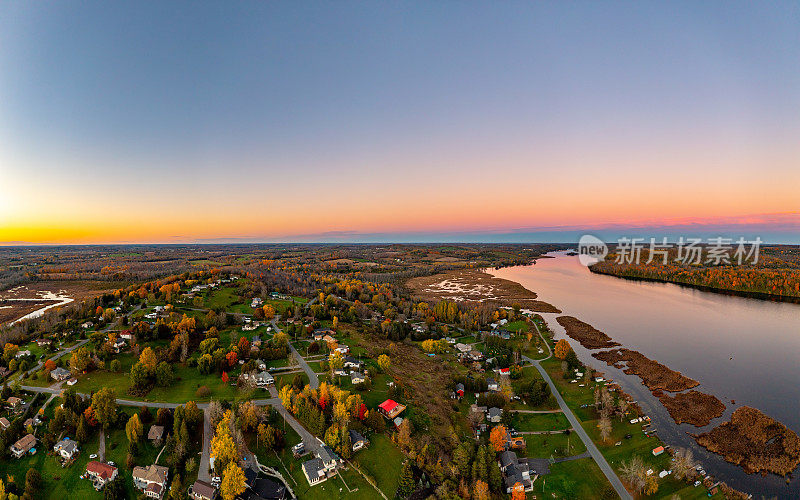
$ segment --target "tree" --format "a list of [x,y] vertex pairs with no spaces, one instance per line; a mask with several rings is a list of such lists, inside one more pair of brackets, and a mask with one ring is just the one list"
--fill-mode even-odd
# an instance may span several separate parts
[[611,434],[612,430],[612,426],[610,418],[606,416],[604,416],[599,419],[598,426],[600,433],[600,435],[603,441],[607,441]]
[[92,396],[92,407],[97,420],[106,429],[115,421],[117,409],[116,396],[115,391],[109,388],[106,387],[102,388]]
[[91,360],[89,350],[84,347],[80,347],[73,352],[70,361],[70,367],[72,371],[77,372],[81,372],[85,371],[88,367]]
[[76,440],[80,443],[86,442],[89,437],[89,426],[85,417],[83,414],[81,414],[79,420],[76,431]]
[[25,489],[25,495],[30,498],[34,498],[36,497],[42,482],[42,477],[39,471],[35,468],[31,468],[26,472]]
[[128,421],[125,428],[127,437],[130,442],[139,442],[143,434],[143,427],[138,415],[139,414],[134,414]]
[[173,381],[173,370],[171,365],[165,362],[158,363],[156,370],[156,382],[159,386],[164,387],[170,386]]
[[406,460],[403,465],[401,472],[399,483],[396,493],[396,496],[400,498],[404,498],[410,495],[414,491],[415,487],[414,476],[410,460]]
[[139,363],[141,363],[150,375],[154,374],[158,363],[157,357],[155,353],[152,348],[146,347],[142,352],[139,358]]
[[235,463],[231,461],[224,470],[220,488],[223,500],[233,500],[240,494],[244,492],[246,488],[245,477],[244,473],[240,467]]
[[622,461],[620,469],[620,478],[624,481],[628,483],[633,491],[637,493],[643,491],[646,485],[646,480],[647,476],[646,471],[647,468],[644,464],[640,456],[636,455],[628,461]]
[[689,478],[693,476],[695,472],[695,468],[696,464],[694,460],[692,451],[687,449],[678,448],[672,458],[672,469],[676,478],[679,479]]
[[239,420],[242,430],[246,432],[256,430],[260,419],[261,413],[257,406],[250,401],[247,401],[240,406],[239,411]]
[[121,364],[119,360],[115,359],[111,361],[110,366],[110,370],[113,372],[119,372],[121,368]]
[[211,444],[211,456],[215,458],[215,462],[214,467],[218,472],[226,470],[227,465],[238,461],[239,457],[238,451],[231,434],[230,424],[232,417],[231,411],[227,410],[217,426],[215,435],[212,439]]
[[267,304],[268,305],[264,305],[262,309],[264,314],[264,318],[269,321],[273,319],[275,315],[275,311],[274,309],[271,305]]
[[478,479],[475,483],[474,488],[473,498],[476,500],[489,500],[489,489],[487,483]]
[[379,368],[384,372],[388,370],[391,364],[391,361],[389,356],[385,354],[382,354],[378,356],[377,361]]
[[507,443],[507,429],[503,425],[500,425],[493,427],[490,433],[490,442],[495,452],[501,452],[505,450]]
[[344,365],[344,360],[340,352],[336,351],[330,354],[328,362],[331,372],[342,369]]
[[525,490],[523,484],[518,482],[513,486],[512,491],[511,500],[525,500]]
[[194,401],[188,401],[184,406],[184,416],[188,425],[191,427],[197,426],[203,419],[203,412],[199,409]]
[[568,354],[572,349],[568,341],[564,339],[557,340],[555,347],[555,357],[561,360],[565,360]]

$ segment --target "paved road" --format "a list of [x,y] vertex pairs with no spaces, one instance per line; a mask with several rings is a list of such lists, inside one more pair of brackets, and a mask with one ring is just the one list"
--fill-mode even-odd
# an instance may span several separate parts
[[212,432],[209,414],[206,408],[203,413],[204,414],[203,433],[203,443],[198,474],[198,479],[209,483],[211,478],[210,473],[210,443]]
[[271,394],[276,402],[273,406],[281,415],[284,419],[300,436],[305,445],[305,450],[308,452],[315,453],[320,448],[320,444],[319,440],[299,423],[295,418],[283,405],[278,396],[277,390],[274,386],[270,386],[269,389]]
[[[66,354],[70,353],[76,349],[84,345],[91,340],[87,338],[78,342],[71,347],[62,350],[55,354],[49,359],[55,361]],[[29,375],[40,370],[44,365],[47,360],[42,360],[34,367],[28,370],[27,373]]]
[[[319,380],[318,376],[310,367],[306,361],[295,348],[290,341],[289,346],[300,366],[309,378],[309,383],[311,387],[315,389],[319,387]],[[282,332],[277,323],[276,319],[273,319],[271,323],[276,333]]]
[[547,382],[561,409],[567,418],[575,432],[583,442],[586,447],[587,451],[593,458],[618,494],[622,500],[633,500],[631,494],[627,491],[619,478],[591,439],[583,428],[580,422],[566,403],[552,380],[546,370],[541,366],[540,362],[552,357],[552,351],[539,330],[538,325],[534,322],[537,331],[548,349],[549,355],[545,358],[541,360],[534,360],[526,356],[522,356],[525,361],[533,364]]

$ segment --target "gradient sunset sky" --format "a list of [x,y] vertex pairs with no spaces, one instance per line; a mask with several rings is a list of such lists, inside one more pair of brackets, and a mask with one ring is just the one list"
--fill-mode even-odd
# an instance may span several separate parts
[[582,230],[641,228],[744,228],[774,241],[800,241],[800,2],[787,2],[115,2],[0,2],[0,244],[234,241],[507,241],[566,240]]

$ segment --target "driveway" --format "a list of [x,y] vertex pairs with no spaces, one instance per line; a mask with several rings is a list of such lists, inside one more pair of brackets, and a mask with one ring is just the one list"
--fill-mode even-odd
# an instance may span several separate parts
[[[318,376],[310,367],[306,361],[295,348],[290,341],[289,346],[291,350],[298,362],[300,366],[309,378],[309,383],[311,387],[315,389],[319,387],[319,380]],[[275,319],[273,319],[271,323],[276,333],[282,332],[283,331],[279,328]]]

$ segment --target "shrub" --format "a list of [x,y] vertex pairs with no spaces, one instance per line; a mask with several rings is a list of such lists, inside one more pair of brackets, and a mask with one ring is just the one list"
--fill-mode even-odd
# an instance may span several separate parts
[[208,387],[204,385],[199,387],[196,392],[197,397],[201,398],[205,398],[210,396],[211,395],[211,391]]

